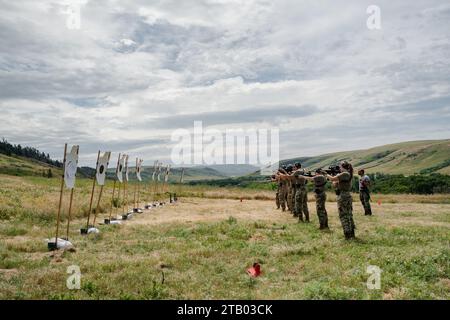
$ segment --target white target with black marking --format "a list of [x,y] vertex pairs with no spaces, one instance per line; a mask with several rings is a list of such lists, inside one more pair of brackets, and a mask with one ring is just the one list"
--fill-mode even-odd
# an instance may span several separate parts
[[137,162],[136,173],[137,179],[140,181],[142,181],[141,173],[142,171],[142,165],[143,161],[144,160],[140,159]]
[[78,163],[78,159],[79,147],[78,145],[73,145],[70,152],[66,156],[65,168],[64,177],[65,185],[67,189],[73,189],[75,185],[76,175]]
[[106,176],[106,172],[108,168],[111,152],[105,152],[99,159],[97,166],[96,175],[96,177],[98,185],[102,186],[105,184]]
[[164,178],[165,182],[169,182],[168,181],[170,170],[170,165],[167,165]]
[[154,164],[152,176],[152,181],[155,181],[155,179],[157,171],[158,161],[155,161]]
[[125,181],[127,182],[129,181],[129,177],[128,162],[129,157],[127,154],[125,157],[124,167],[125,175]]
[[117,173],[117,178],[121,184],[123,181],[123,172],[125,164],[126,155],[124,153],[121,158],[119,162]]
[[157,181],[159,182],[161,179],[162,163],[160,163],[158,164],[157,175]]

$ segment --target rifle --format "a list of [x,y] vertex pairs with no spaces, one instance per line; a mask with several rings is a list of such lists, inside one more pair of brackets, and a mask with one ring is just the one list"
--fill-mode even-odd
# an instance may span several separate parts
[[276,175],[275,174],[268,177],[265,178],[265,181],[270,182],[275,182],[274,180],[276,179]]
[[329,169],[325,170],[324,171],[328,174],[332,176],[335,176],[341,173],[341,170],[339,166],[330,166]]
[[309,171],[305,172],[299,174],[306,177],[314,177],[314,173],[313,175],[312,171]]

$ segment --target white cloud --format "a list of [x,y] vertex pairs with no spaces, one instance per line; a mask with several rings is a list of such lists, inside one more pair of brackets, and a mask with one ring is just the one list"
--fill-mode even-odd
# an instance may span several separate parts
[[[366,7],[372,3],[362,1],[326,2],[285,0],[275,1],[212,0],[190,1],[85,1],[81,9],[81,30],[70,30],[65,27],[66,15],[61,14],[62,1],[0,1],[2,12],[0,19],[0,135],[14,142],[36,146],[53,153],[65,141],[82,141],[90,151],[103,145],[118,151],[136,150],[149,159],[170,154],[168,148],[157,144],[168,140],[174,127],[159,125],[171,121],[185,125],[183,120],[199,117],[217,128],[280,125],[284,148],[280,156],[295,156],[376,145],[406,139],[447,138],[450,131],[443,120],[450,120],[449,110],[442,107],[436,115],[427,111],[427,103],[450,95],[448,75],[450,71],[450,6],[444,1],[379,1],[383,29],[374,31],[366,29]],[[304,106],[314,106],[317,110],[310,114],[297,113]],[[243,122],[224,116],[225,111],[242,116]],[[280,108],[280,116],[266,117],[276,107]],[[285,112],[287,107],[293,107],[293,117]],[[263,112],[252,121],[251,112]],[[27,126],[17,126],[23,119],[27,119]]]

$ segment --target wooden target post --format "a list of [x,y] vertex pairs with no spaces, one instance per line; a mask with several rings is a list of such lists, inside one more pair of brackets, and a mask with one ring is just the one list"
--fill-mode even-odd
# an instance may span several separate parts
[[[107,223],[109,223],[111,222],[113,209],[114,204],[114,200],[116,185],[119,168],[120,162],[120,158],[121,154],[119,152],[116,168],[116,178],[114,179],[112,196],[111,201],[110,207],[110,211],[109,218]],[[120,200],[120,180],[119,182],[119,187],[118,194]],[[106,221],[105,222],[106,224]]]
[[[91,194],[89,208],[87,220],[86,229],[81,228],[81,234],[87,234],[89,229],[89,225],[91,212],[92,208],[94,194],[95,190],[96,180],[96,176],[94,173],[92,189]],[[100,155],[100,151],[99,149],[96,164],[96,168],[97,168]]]
[[98,214],[101,198],[103,193],[104,185],[102,185],[100,189],[100,191],[97,203],[95,210],[94,218],[93,222],[93,226],[95,226],[96,220]]
[[[182,185],[184,181],[185,168],[182,168],[181,171],[179,185],[177,192],[178,192],[178,196],[180,196],[182,191]],[[177,201],[178,199],[177,195],[174,195],[175,199],[173,200]]]
[[[58,242],[59,228],[61,211],[63,195],[64,186],[65,178],[65,168],[67,149],[67,144],[66,142],[64,149],[64,150],[63,171],[61,180],[60,193],[57,215],[56,227],[54,248],[55,250],[58,248],[57,245]],[[50,244],[48,249],[52,249]]]
[[158,201],[158,186],[160,175],[160,170],[161,166],[160,162],[157,166],[155,178],[154,191],[153,201]]
[[66,240],[69,240],[69,231],[71,218],[72,204],[73,202],[74,188],[72,188],[71,191],[69,205],[68,219],[67,223],[66,236]]
[[60,232],[59,227],[61,218],[63,197],[64,189],[64,185],[71,190],[70,196],[68,213],[67,222],[66,237],[61,239],[68,242],[62,245],[63,246],[72,245],[68,241],[69,235],[71,216],[75,184],[78,159],[79,146],[72,146],[70,153],[68,155],[67,148],[67,142],[64,147],[63,174],[62,174],[60,194],[58,208],[57,216],[55,237],[55,241],[48,241],[48,250],[54,250],[58,249],[58,239]]
[[127,213],[125,212],[126,198],[126,182],[124,179],[123,186],[123,193],[122,200],[123,198],[122,212],[123,214]]
[[[133,201],[134,205],[133,206],[133,210],[136,210],[138,208],[137,201],[137,191],[138,183],[137,181],[134,187],[134,196]],[[138,158],[136,158],[136,166],[135,168],[137,174],[138,166]]]
[[[128,214],[128,156],[126,156],[125,161],[125,176],[123,190],[123,197],[124,203],[123,210],[123,214],[126,215]],[[126,206],[126,211],[125,209]]]

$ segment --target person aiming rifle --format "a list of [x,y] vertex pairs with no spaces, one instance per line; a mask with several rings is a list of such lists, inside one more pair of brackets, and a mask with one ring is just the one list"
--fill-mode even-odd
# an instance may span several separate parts
[[276,192],[275,199],[276,209],[280,209],[279,192],[280,194],[280,183],[277,177],[277,173],[279,172],[279,169],[276,173],[276,174],[272,175],[270,179],[271,182],[276,184]]
[[286,210],[286,201],[288,189],[288,181],[287,177],[289,176],[286,170],[286,166],[284,164],[278,171],[276,175],[276,178],[279,183],[279,190],[278,197],[280,206],[283,212],[287,211]]
[[[292,179],[289,179],[288,181],[287,198],[286,198],[288,210],[293,214],[294,212],[294,203],[295,191],[295,187]],[[286,168],[288,175],[292,175],[294,168],[294,167],[292,164],[288,164]]]
[[332,181],[335,188],[336,188],[337,200],[337,204],[338,208],[339,216],[343,229],[345,238],[347,239],[351,239],[355,238],[355,226],[353,218],[352,207],[352,203],[353,201],[351,193],[351,189],[353,177],[353,167],[348,161],[344,161],[340,163],[339,168],[340,173],[334,176],[328,173],[327,174],[327,178]]
[[278,175],[281,182],[286,182],[290,181],[295,189],[294,202],[293,207],[293,211],[294,217],[298,217],[300,221],[304,221],[309,222],[309,213],[307,205],[307,197],[305,173],[300,164],[296,162],[295,171],[293,166],[291,174],[286,171],[285,173],[282,172]]
[[361,168],[358,172],[359,177],[360,175],[359,186],[359,191],[360,201],[364,209],[365,215],[367,216],[371,216],[372,212],[370,202],[371,199],[370,194],[370,180],[369,176],[365,175],[365,170]]
[[326,192],[326,187],[327,181],[326,172],[320,168],[316,170],[314,176],[304,176],[307,181],[313,182],[314,186],[314,190],[316,203],[316,210],[319,221],[320,226],[320,230],[329,229],[328,222],[328,217],[326,209],[326,201],[327,197]]
[[310,222],[309,216],[309,212],[308,205],[306,183],[307,185],[307,176],[311,175],[308,171],[308,174],[302,167],[301,163],[295,163],[295,171],[293,172],[295,189],[294,216],[298,217],[301,222]]

